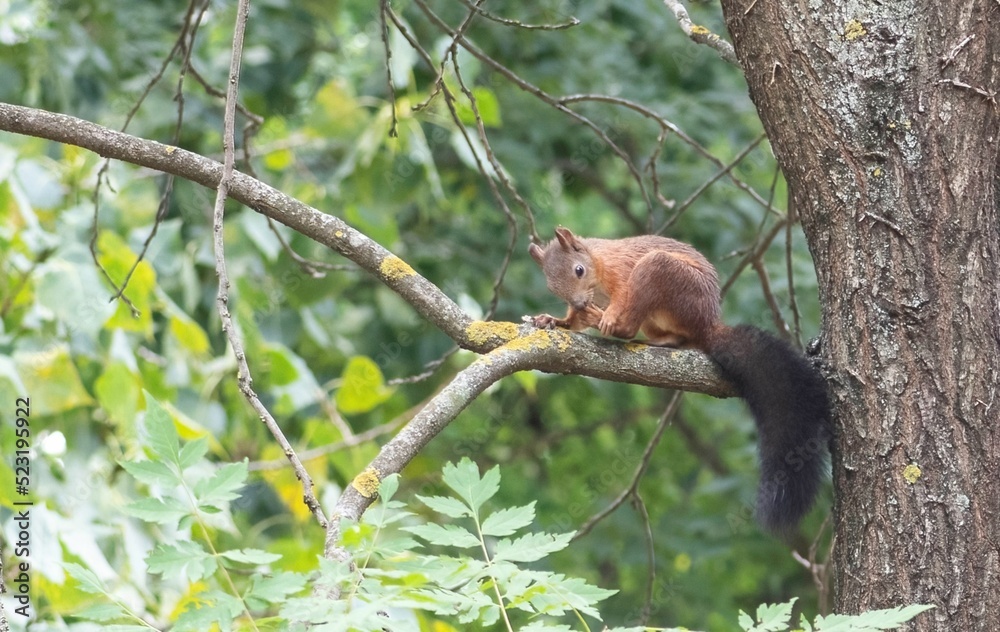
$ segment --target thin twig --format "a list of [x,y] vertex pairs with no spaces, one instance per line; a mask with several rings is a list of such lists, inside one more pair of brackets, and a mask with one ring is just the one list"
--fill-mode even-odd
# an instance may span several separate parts
[[7,293],[0,308],[0,317],[5,317],[12,306],[16,298],[20,292],[27,284],[32,277],[34,272],[38,265],[42,264],[55,250],[54,248],[48,248],[41,251],[26,269],[22,271],[19,279],[11,284],[7,289]]
[[952,78],[939,80],[938,83],[947,83],[959,88],[969,90],[981,96],[991,103],[995,108],[999,107],[996,98],[996,91],[988,91],[982,88],[973,86],[957,79]]
[[[141,106],[154,87],[160,82],[167,68],[179,51],[189,51],[192,47],[190,40],[192,31],[196,29],[201,16],[207,6],[207,1],[203,5],[202,12],[195,18],[196,8],[201,0],[191,0],[182,23],[182,29],[169,52],[159,68],[147,82],[142,92],[127,113],[120,131],[125,132]],[[94,209],[89,247],[92,259],[99,270],[115,291],[111,300],[122,300],[130,310],[134,317],[139,317],[139,310],[123,293],[130,277],[141,260],[137,258],[122,284],[114,280],[100,262],[97,247],[99,214],[100,210],[100,195],[110,164],[110,159],[106,158],[97,174],[97,179],[92,196],[92,202]],[[172,178],[168,174],[165,189],[165,194],[172,186]],[[158,219],[163,212],[163,196],[157,212]],[[155,233],[159,220],[154,223],[153,233]]]
[[673,214],[656,232],[656,234],[661,234],[677,221],[683,212],[702,194],[713,184],[730,171],[737,165],[756,147],[766,138],[766,134],[762,133],[745,148],[731,161],[709,179],[701,185],[683,202],[677,207]]
[[867,217],[888,227],[894,232],[896,233],[912,246],[912,242],[899,225],[882,216],[867,211],[860,216],[863,218]]
[[772,226],[768,233],[760,238],[755,246],[748,252],[743,257],[721,288],[721,295],[724,296],[742,272],[751,262],[760,257],[763,252],[767,249],[776,237],[784,228],[787,218],[783,218]]
[[955,46],[949,53],[949,54],[941,59],[941,68],[942,70],[954,61],[958,53],[970,42],[976,38],[976,34],[970,34]]
[[507,26],[511,26],[528,30],[564,30],[579,25],[581,22],[576,18],[571,16],[568,22],[557,24],[542,24],[538,25],[534,24],[527,24],[519,21],[501,17],[482,9],[478,4],[474,4],[468,0],[459,0],[465,5],[483,17],[491,21]]
[[772,291],[767,271],[760,257],[755,257],[751,263],[752,266],[757,273],[760,280],[761,289],[766,302],[771,312],[775,327],[783,339],[789,339],[789,333],[787,324],[784,320],[779,306],[777,300]]
[[576,540],[586,535],[602,520],[612,513],[626,501],[637,489],[640,481],[648,468],[653,451],[658,444],[667,427],[669,427],[679,407],[683,391],[676,391],[658,421],[657,426],[652,437],[648,443],[630,483],[609,505],[586,521],[575,533],[572,539]]
[[569,116],[592,130],[595,135],[621,159],[637,184],[648,209],[652,210],[652,202],[640,173],[629,155],[611,139],[605,131],[588,118],[564,105],[540,88],[524,79],[479,49],[449,25],[430,9],[425,0],[415,0],[415,3],[438,28],[455,39],[462,47],[476,58],[506,78],[523,91],[534,95],[557,110]]
[[386,19],[387,12],[389,11],[389,4],[388,0],[380,0],[379,5],[379,28],[385,54],[384,63],[386,71],[387,89],[388,96],[391,115],[391,122],[388,134],[390,138],[398,138],[398,122],[396,110],[396,96],[392,72],[392,51],[388,37],[388,29]]
[[[793,318],[792,340],[800,350],[803,346],[802,341],[801,322],[796,295],[794,279],[794,269],[792,257],[793,235],[792,227],[797,223],[797,214],[794,201],[789,200],[788,207],[788,220],[785,225],[786,249],[786,272],[789,295],[789,305]],[[779,171],[776,167],[772,191],[777,181]]]
[[[462,76],[458,58],[457,44],[453,43],[451,50],[452,65],[460,88],[469,101],[476,124],[478,135],[491,166],[498,179],[503,183],[506,190],[512,194],[525,210],[527,215],[531,213],[527,203],[520,195],[507,176],[502,166],[496,157],[490,144],[474,93],[467,86]],[[517,222],[512,212],[488,174],[481,167],[480,171],[484,174],[500,206],[507,222],[510,236],[505,255],[493,284],[491,301],[484,320],[492,320],[498,306],[501,287],[510,263],[517,243],[518,229]],[[471,152],[475,156],[475,147],[469,144]],[[477,165],[479,160],[476,155]]]
[[[682,130],[675,124],[643,105],[630,100],[615,96],[596,94],[577,94],[566,96],[559,99],[560,103],[567,104],[585,101],[604,102],[618,105],[630,109],[655,122],[664,130],[669,130],[698,153],[712,162],[720,168],[725,169],[725,163]],[[746,192],[760,205],[767,207],[767,202],[750,186],[733,175],[731,169],[724,173],[737,187]]]
[[663,0],[667,8],[671,10],[684,33],[695,42],[706,45],[716,50],[722,59],[738,66],[739,62],[732,45],[705,27],[693,23],[684,5],[678,0]]
[[639,619],[640,625],[646,625],[651,615],[653,598],[655,594],[656,572],[656,563],[655,546],[649,514],[644,502],[638,493],[633,492],[631,497],[632,503],[640,517],[643,530],[644,542],[646,546],[647,562],[647,586],[644,604]]
[[323,528],[327,528],[327,521],[318,502],[313,493],[313,484],[311,478],[278,425],[252,388],[252,377],[246,358],[242,337],[228,309],[230,283],[226,269],[223,232],[225,203],[228,196],[230,181],[233,176],[235,160],[235,118],[245,26],[249,16],[249,0],[239,0],[238,12],[234,36],[224,119],[224,160],[222,176],[218,186],[213,215],[213,246],[219,283],[216,301],[223,329],[227,336],[237,362],[237,383],[244,396],[274,437],[292,464],[294,470],[303,487],[303,500]]
[[[171,144],[175,145],[179,144],[183,127],[185,102],[183,86],[186,73],[189,68],[195,40],[199,26],[208,7],[209,2],[203,2],[199,11],[196,15],[185,39],[181,40],[183,53],[174,98],[177,105],[177,112]],[[168,174],[163,188],[152,228],[144,241],[141,249],[121,282],[118,290],[113,299],[119,298],[127,287],[134,272],[145,258],[149,248],[169,210],[175,176]]]
[[[486,321],[492,318],[498,306],[501,286],[512,258],[517,241],[518,229],[516,220],[506,201],[496,185],[495,179],[499,180],[519,205],[530,225],[530,231],[534,233],[534,220],[530,207],[513,185],[496,156],[489,141],[475,95],[465,84],[458,60],[458,42],[476,14],[474,9],[485,0],[479,0],[455,32],[449,52],[439,65],[435,65],[427,52],[414,41],[400,19],[390,8],[386,13],[403,36],[437,73],[435,92],[439,92],[443,95],[451,117],[469,149],[479,171],[483,176],[494,198],[504,214],[509,228],[510,238],[504,259],[494,281],[491,301],[485,315]],[[460,88],[470,104],[477,127],[477,134],[493,172],[486,169],[455,105],[455,96],[444,83],[445,64],[449,58]]]

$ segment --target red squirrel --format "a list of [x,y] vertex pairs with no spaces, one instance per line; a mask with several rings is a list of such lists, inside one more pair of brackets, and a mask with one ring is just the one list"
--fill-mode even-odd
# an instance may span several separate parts
[[779,535],[789,532],[812,506],[824,473],[828,436],[829,403],[824,379],[809,361],[783,340],[753,326],[728,327],[721,322],[720,291],[717,272],[710,262],[692,246],[666,237],[648,235],[617,239],[580,238],[562,226],[555,231],[556,237],[544,248],[532,243],[528,252],[543,269],[549,290],[568,303],[568,313],[561,319],[545,314],[531,318],[535,327],[580,330],[595,326],[605,335],[632,340],[641,330],[650,345],[701,350],[708,355],[747,403],[758,427],[758,448],[762,470],[755,515],[764,528]]

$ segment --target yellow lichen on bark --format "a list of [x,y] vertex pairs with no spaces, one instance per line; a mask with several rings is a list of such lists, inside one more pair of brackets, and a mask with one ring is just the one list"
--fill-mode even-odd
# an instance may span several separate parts
[[846,23],[843,35],[844,39],[848,41],[853,41],[867,34],[867,31],[861,22],[855,19]]
[[373,468],[368,468],[355,477],[351,484],[354,489],[365,498],[372,498],[377,492],[381,481],[379,471]]
[[515,337],[505,344],[503,348],[513,350],[527,350],[541,348],[548,348],[554,345],[561,351],[565,351],[571,344],[571,335],[565,330],[556,329],[552,330],[538,329],[525,336]]
[[384,258],[380,264],[379,271],[386,280],[393,281],[409,276],[417,274],[408,264],[398,257],[391,255]]
[[481,321],[477,320],[470,323],[466,329],[466,334],[469,341],[477,345],[481,345],[486,343],[492,339],[498,339],[501,341],[506,342],[517,337],[518,333],[516,324],[508,322],[495,322]]
[[921,469],[914,463],[909,463],[903,470],[903,478],[911,485],[915,483],[922,475]]

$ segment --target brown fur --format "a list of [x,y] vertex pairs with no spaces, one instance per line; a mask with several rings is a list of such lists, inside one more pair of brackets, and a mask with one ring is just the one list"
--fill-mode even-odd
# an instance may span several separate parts
[[[714,267],[693,246],[668,238],[650,235],[614,240],[577,237],[567,229],[559,228],[554,239],[544,249],[534,245],[528,250],[543,268],[550,290],[569,304],[567,315],[561,320],[547,315],[536,317],[536,324],[543,326],[553,325],[574,330],[597,327],[606,335],[629,339],[642,332],[651,345],[705,349],[714,331],[721,326],[718,277]],[[578,266],[583,266],[584,274],[578,278],[576,271]]]

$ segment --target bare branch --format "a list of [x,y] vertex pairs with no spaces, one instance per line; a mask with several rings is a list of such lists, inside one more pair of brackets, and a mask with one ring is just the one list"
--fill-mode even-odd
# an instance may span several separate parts
[[726,177],[739,188],[749,194],[759,205],[770,208],[770,204],[763,198],[749,185],[732,174],[732,168],[726,169],[726,164],[675,124],[646,106],[630,100],[615,96],[599,94],[577,94],[565,96],[559,99],[560,104],[568,104],[586,101],[603,102],[618,105],[634,111],[641,115],[654,121],[661,127],[662,132],[670,131],[700,154],[722,169]]
[[501,17],[487,11],[467,0],[460,0],[460,2],[488,20],[496,22],[503,25],[516,27],[527,30],[564,30],[579,25],[580,21],[576,18],[571,16],[567,22],[555,24],[528,24],[515,20]]
[[237,383],[244,396],[280,446],[292,465],[297,477],[303,486],[303,501],[324,529],[327,523],[321,507],[313,492],[313,481],[278,425],[252,388],[252,376],[246,358],[242,337],[228,309],[230,284],[226,268],[223,233],[225,203],[227,199],[235,162],[235,120],[244,36],[249,12],[249,0],[240,0],[235,25],[228,85],[225,103],[223,144],[224,152],[224,163],[213,211],[213,242],[217,276],[219,280],[216,302],[222,324],[237,362]]
[[692,22],[686,8],[679,0],[663,0],[666,7],[672,11],[684,33],[695,42],[706,45],[714,49],[722,59],[738,66],[739,62],[731,44],[706,28]]

